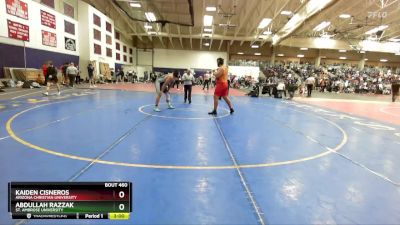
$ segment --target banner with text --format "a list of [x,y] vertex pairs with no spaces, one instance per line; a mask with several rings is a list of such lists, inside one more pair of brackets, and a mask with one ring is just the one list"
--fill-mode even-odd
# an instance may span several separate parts
[[8,36],[11,38],[20,40],[25,41],[29,41],[29,26],[16,22],[9,20],[7,20],[8,28]]
[[41,10],[41,24],[48,27],[55,29],[56,27],[56,19],[55,15],[49,13],[45,11]]
[[6,0],[6,5],[7,13],[11,15],[15,16],[28,20],[28,7],[27,3],[24,2],[19,0]]
[[42,44],[46,46],[56,47],[57,45],[57,40],[56,35],[57,34],[46,31],[43,31],[42,29]]

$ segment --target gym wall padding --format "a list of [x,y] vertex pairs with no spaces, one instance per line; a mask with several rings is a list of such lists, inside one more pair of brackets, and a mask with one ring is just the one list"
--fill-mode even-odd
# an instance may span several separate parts
[[115,63],[114,69],[115,73],[119,68],[121,70],[123,65],[125,64],[123,64]]
[[[64,54],[36,49],[30,48],[25,48],[26,54],[26,68],[36,68],[40,69],[42,67],[43,63],[49,60],[53,61],[54,65],[58,68],[66,62],[73,62],[77,65],[79,62],[79,56]],[[24,68],[24,46],[19,46],[9,45],[0,43],[0,78],[4,78],[4,67],[15,67]]]
[[0,78],[4,78],[5,77],[4,72],[4,67],[13,67],[24,68],[24,52],[23,47],[19,46],[8,45],[0,43]]

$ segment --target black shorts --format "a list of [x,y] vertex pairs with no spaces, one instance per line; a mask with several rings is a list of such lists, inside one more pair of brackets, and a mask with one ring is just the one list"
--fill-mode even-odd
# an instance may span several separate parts
[[57,75],[48,75],[48,82],[58,83],[58,79]]

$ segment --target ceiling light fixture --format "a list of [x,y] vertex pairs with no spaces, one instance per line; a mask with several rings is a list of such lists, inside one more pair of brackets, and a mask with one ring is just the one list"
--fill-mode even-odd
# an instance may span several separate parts
[[258,28],[260,29],[264,29],[266,27],[271,23],[272,19],[270,18],[263,18],[261,22],[259,24]]
[[340,50],[338,51],[342,53],[347,52],[347,50]]
[[303,47],[301,48],[300,49],[300,50],[305,51],[309,50],[308,49],[308,48]]
[[347,59],[347,57],[339,57],[339,59],[343,60]]
[[283,54],[277,54],[277,56],[282,57],[285,55]]
[[155,22],[156,20],[155,14],[152,12],[147,12],[145,13],[146,19],[150,22]]
[[297,57],[302,58],[305,56],[302,54],[298,54]]
[[284,15],[288,16],[293,14],[292,13],[291,11],[283,11],[279,14]]
[[254,53],[254,55],[260,56],[262,54],[260,53]]
[[381,26],[374,28],[366,32],[365,34],[369,35],[379,32],[377,31],[382,31],[388,28],[390,26],[386,25],[381,25]]
[[208,6],[207,8],[206,6],[206,11],[209,12],[214,12],[218,9],[214,6]]
[[204,15],[203,24],[205,26],[212,26],[213,22],[213,16],[209,15]]
[[136,8],[141,8],[141,4],[138,2],[131,2],[129,3],[131,7]]
[[388,60],[386,59],[380,59],[380,62],[388,62]]
[[204,43],[205,46],[210,46],[210,43]]
[[251,48],[259,48],[259,45],[252,45]]
[[245,53],[241,52],[236,53],[239,55],[243,55]]
[[323,30],[331,24],[332,23],[328,21],[324,21],[322,22],[313,29],[314,31],[318,32]]
[[389,41],[394,42],[400,42],[400,38],[393,38],[389,39]]
[[338,16],[343,19],[347,19],[351,17],[351,15],[347,14],[342,14]]
[[279,34],[275,34],[272,39],[272,44],[275,45],[283,39],[293,33],[293,31],[297,29],[299,27],[309,18],[313,16],[329,5],[332,1],[333,0],[308,0],[310,1],[301,0],[303,5],[290,19],[280,30]]

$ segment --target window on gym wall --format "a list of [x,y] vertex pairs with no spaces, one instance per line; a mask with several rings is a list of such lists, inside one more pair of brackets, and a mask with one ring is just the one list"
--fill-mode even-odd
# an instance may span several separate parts
[[101,55],[101,46],[97,44],[94,44],[94,53],[100,55]]
[[41,3],[54,9],[55,7],[54,0],[41,0]]
[[101,32],[99,30],[95,29],[93,29],[94,33],[94,39],[101,41]]
[[112,57],[112,49],[108,48],[106,48],[106,53],[107,57]]
[[65,32],[70,34],[75,35],[75,26],[74,24],[69,22],[65,20],[64,21],[64,30]]
[[74,18],[74,7],[64,2],[63,5],[64,10],[64,14],[72,18]]
[[106,30],[111,33],[112,33],[112,25],[110,23],[106,22]]
[[96,26],[101,27],[101,18],[95,14],[93,14],[93,24],[98,25]]
[[112,44],[112,40],[111,36],[107,35],[106,36],[106,43],[110,45]]

